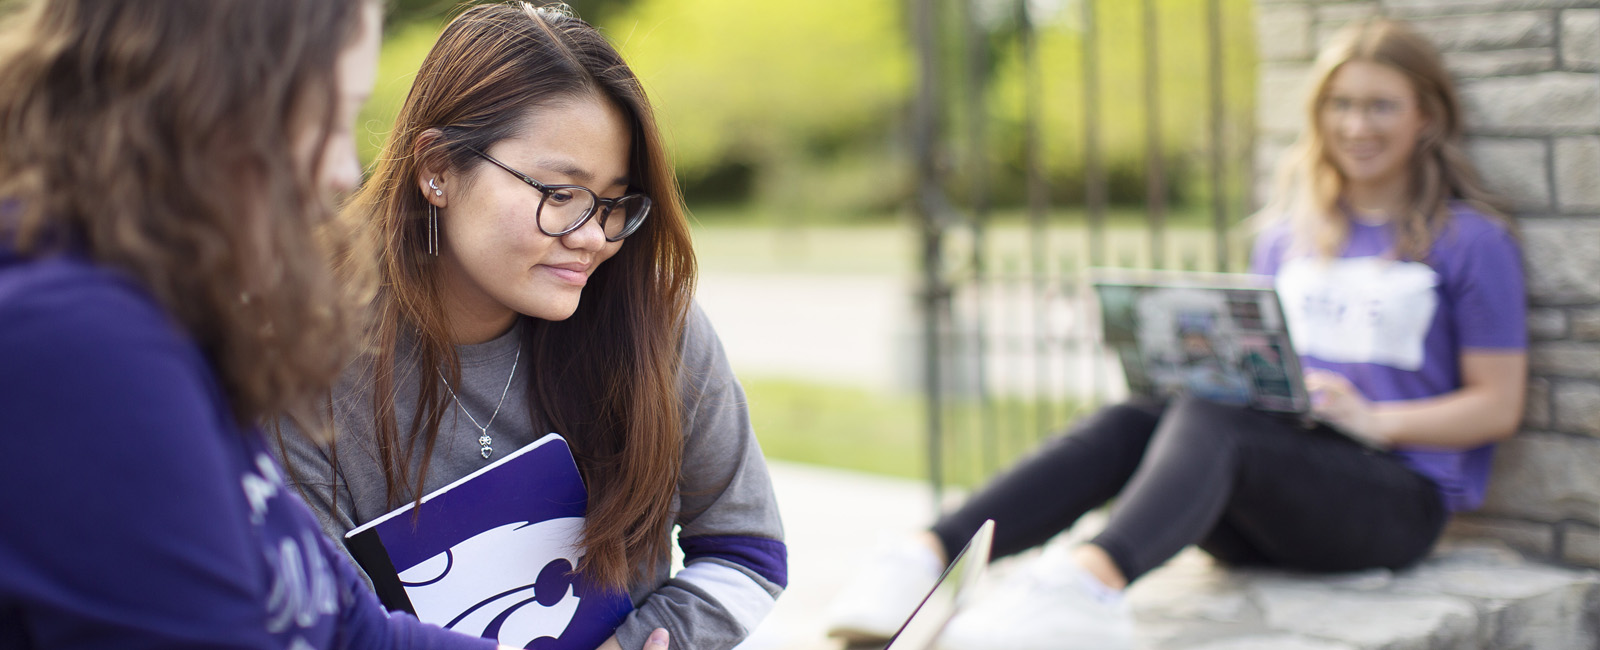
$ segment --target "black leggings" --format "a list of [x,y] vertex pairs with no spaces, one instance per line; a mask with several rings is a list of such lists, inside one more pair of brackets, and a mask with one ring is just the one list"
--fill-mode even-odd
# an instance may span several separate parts
[[1191,398],[1178,398],[1169,403],[1130,402],[1106,408],[1078,422],[1067,435],[1052,439],[932,527],[948,554],[959,550],[985,519],[996,519],[994,554],[997,558],[1037,546],[1070,527],[1082,515],[1116,496],[1108,526],[1090,542],[1106,550],[1130,583],[1193,543],[1225,563],[1329,572],[1377,567],[1400,568],[1421,559],[1435,543],[1448,517],[1435,483],[1406,467],[1395,455],[1370,450],[1324,427],[1307,428],[1295,417],[1215,404]]

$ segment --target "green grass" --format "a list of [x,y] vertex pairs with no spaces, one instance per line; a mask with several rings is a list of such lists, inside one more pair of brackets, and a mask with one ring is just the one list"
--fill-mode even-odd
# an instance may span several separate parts
[[[767,458],[826,466],[897,477],[921,479],[928,478],[927,415],[925,403],[920,395],[892,393],[799,380],[744,377],[743,382],[754,428]],[[958,487],[972,487],[1035,447],[1043,437],[1078,414],[1078,405],[1058,400],[1050,404],[1051,425],[1040,425],[1037,402],[1012,399],[994,401],[986,412],[969,402],[952,404],[943,413],[946,435],[942,449],[945,484]],[[989,423],[985,434],[984,417]]]
[[[783,378],[742,376],[755,428],[766,454],[772,458],[922,480],[928,476],[927,411],[921,394],[883,392],[850,386]],[[696,223],[692,234],[704,274],[804,273],[815,274],[913,275],[917,267],[914,231],[905,225],[889,223],[781,228],[715,221]],[[972,486],[1033,448],[1041,438],[1064,426],[1080,413],[1081,405],[1056,400],[1043,413],[1034,400],[995,399],[983,409],[969,401],[952,401],[943,412],[946,435],[942,448],[944,479],[948,486]],[[989,243],[994,271],[1025,268],[1030,232],[1015,220],[1002,221],[991,231]],[[1114,252],[1108,264],[1147,265],[1143,232],[1125,223],[1107,226],[1108,247]],[[1169,234],[1169,246],[1203,249],[1211,243],[1208,229],[1174,228]],[[1083,240],[1083,228],[1059,225],[1048,230],[1049,240],[1060,244]],[[947,255],[959,256],[970,243],[952,236]],[[1243,245],[1234,247],[1235,255],[1248,251]]]
[[[908,224],[896,222],[828,225],[773,225],[756,216],[754,224],[704,219],[693,225],[694,245],[704,273],[811,273],[827,275],[858,274],[917,276],[920,252],[917,231]],[[1129,210],[1106,223],[1102,266],[1185,268],[1208,271],[1215,268],[1214,236],[1209,228],[1187,220],[1169,227],[1165,235],[1165,259],[1158,264],[1151,257],[1148,233]],[[987,231],[986,262],[991,273],[1018,272],[1031,267],[1032,232],[1017,218],[997,219]],[[1058,273],[1063,267],[1077,269],[1090,265],[1088,230],[1077,213],[1064,211],[1053,216],[1046,230],[1047,268]],[[964,228],[949,232],[942,250],[950,268],[959,268],[969,261],[974,240]],[[1229,238],[1229,269],[1243,270],[1250,248],[1244,227],[1235,227]]]
[[766,457],[908,478],[919,478],[927,476],[922,399],[912,395],[879,393],[864,389],[785,379],[741,379],[747,395],[752,421]]

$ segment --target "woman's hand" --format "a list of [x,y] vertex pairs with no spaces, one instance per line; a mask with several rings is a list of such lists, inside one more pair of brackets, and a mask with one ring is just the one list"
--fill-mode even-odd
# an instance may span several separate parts
[[1315,416],[1354,436],[1367,440],[1380,447],[1415,446],[1465,450],[1506,439],[1515,433],[1522,418],[1527,376],[1527,354],[1521,350],[1467,350],[1460,355],[1461,387],[1455,391],[1426,398],[1370,402],[1340,374],[1322,370],[1311,370],[1306,373],[1306,384],[1312,395],[1312,409]]
[[1313,415],[1351,435],[1362,439],[1380,448],[1388,449],[1393,444],[1384,428],[1384,422],[1381,414],[1347,378],[1338,373],[1320,369],[1313,369],[1305,372],[1305,385],[1311,396]]
[[[647,639],[642,650],[667,650],[669,646],[669,633],[663,628],[656,628]],[[597,650],[622,650],[620,643],[614,635],[600,646]]]

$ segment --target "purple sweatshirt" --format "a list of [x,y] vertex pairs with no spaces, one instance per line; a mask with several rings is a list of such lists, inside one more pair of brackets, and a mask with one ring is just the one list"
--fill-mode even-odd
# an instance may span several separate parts
[[386,614],[342,555],[326,542],[314,517],[282,479],[257,430],[241,431],[233,422],[226,397],[203,354],[150,297],[124,275],[66,254],[29,261],[0,245],[0,648],[493,648],[491,642],[450,633],[407,616]]

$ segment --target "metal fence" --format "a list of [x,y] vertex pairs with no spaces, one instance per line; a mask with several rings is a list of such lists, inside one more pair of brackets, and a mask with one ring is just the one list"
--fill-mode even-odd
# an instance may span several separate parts
[[[936,496],[950,486],[975,484],[1066,425],[1078,414],[1120,394],[1120,372],[1098,346],[1098,318],[1081,282],[1086,268],[1104,266],[1241,270],[1247,255],[1238,223],[1251,211],[1253,128],[1246,117],[1254,112],[1226,84],[1248,83],[1253,98],[1253,79],[1228,79],[1229,71],[1254,68],[1225,62],[1225,46],[1232,39],[1254,40],[1254,33],[1228,33],[1224,19],[1225,6],[1236,14],[1242,5],[1228,0],[1187,0],[1205,17],[1199,22],[1170,20],[1175,0],[1069,0],[1055,9],[1072,13],[1066,25],[1039,26],[1036,0],[910,0],[910,27],[918,63],[911,140],[915,165],[915,208],[920,230],[920,309],[929,474]],[[1176,80],[1162,65],[1162,47],[1177,30],[1202,30],[1205,104],[1183,109],[1205,111],[1199,133],[1181,134],[1197,142],[1188,176],[1198,191],[1176,203],[1172,198],[1171,132],[1164,132],[1163,93],[1179,80],[1194,89],[1195,79]],[[989,106],[997,51],[1021,63],[1020,156],[1026,201],[1004,219],[997,217],[996,187],[1020,171],[994,163],[996,118]],[[1105,142],[1106,108],[1142,106],[1144,197],[1115,205]],[[1139,11],[1138,46],[1144,53],[1140,97],[1107,97],[1101,16],[1112,6],[1125,18],[1135,5]],[[1039,43],[1049,29],[1073,29],[1077,63],[1041,57]],[[1042,87],[1047,75],[1076,77],[1075,107],[1047,106]],[[1079,188],[1052,187],[1051,167],[1081,169]],[[1044,119],[1047,111],[1070,109],[1077,117],[1072,129]],[[1046,159],[1051,143],[1069,142],[1071,161]],[[1006,30],[991,29],[996,6],[1010,13]],[[1123,47],[1134,36],[1118,32]]]

